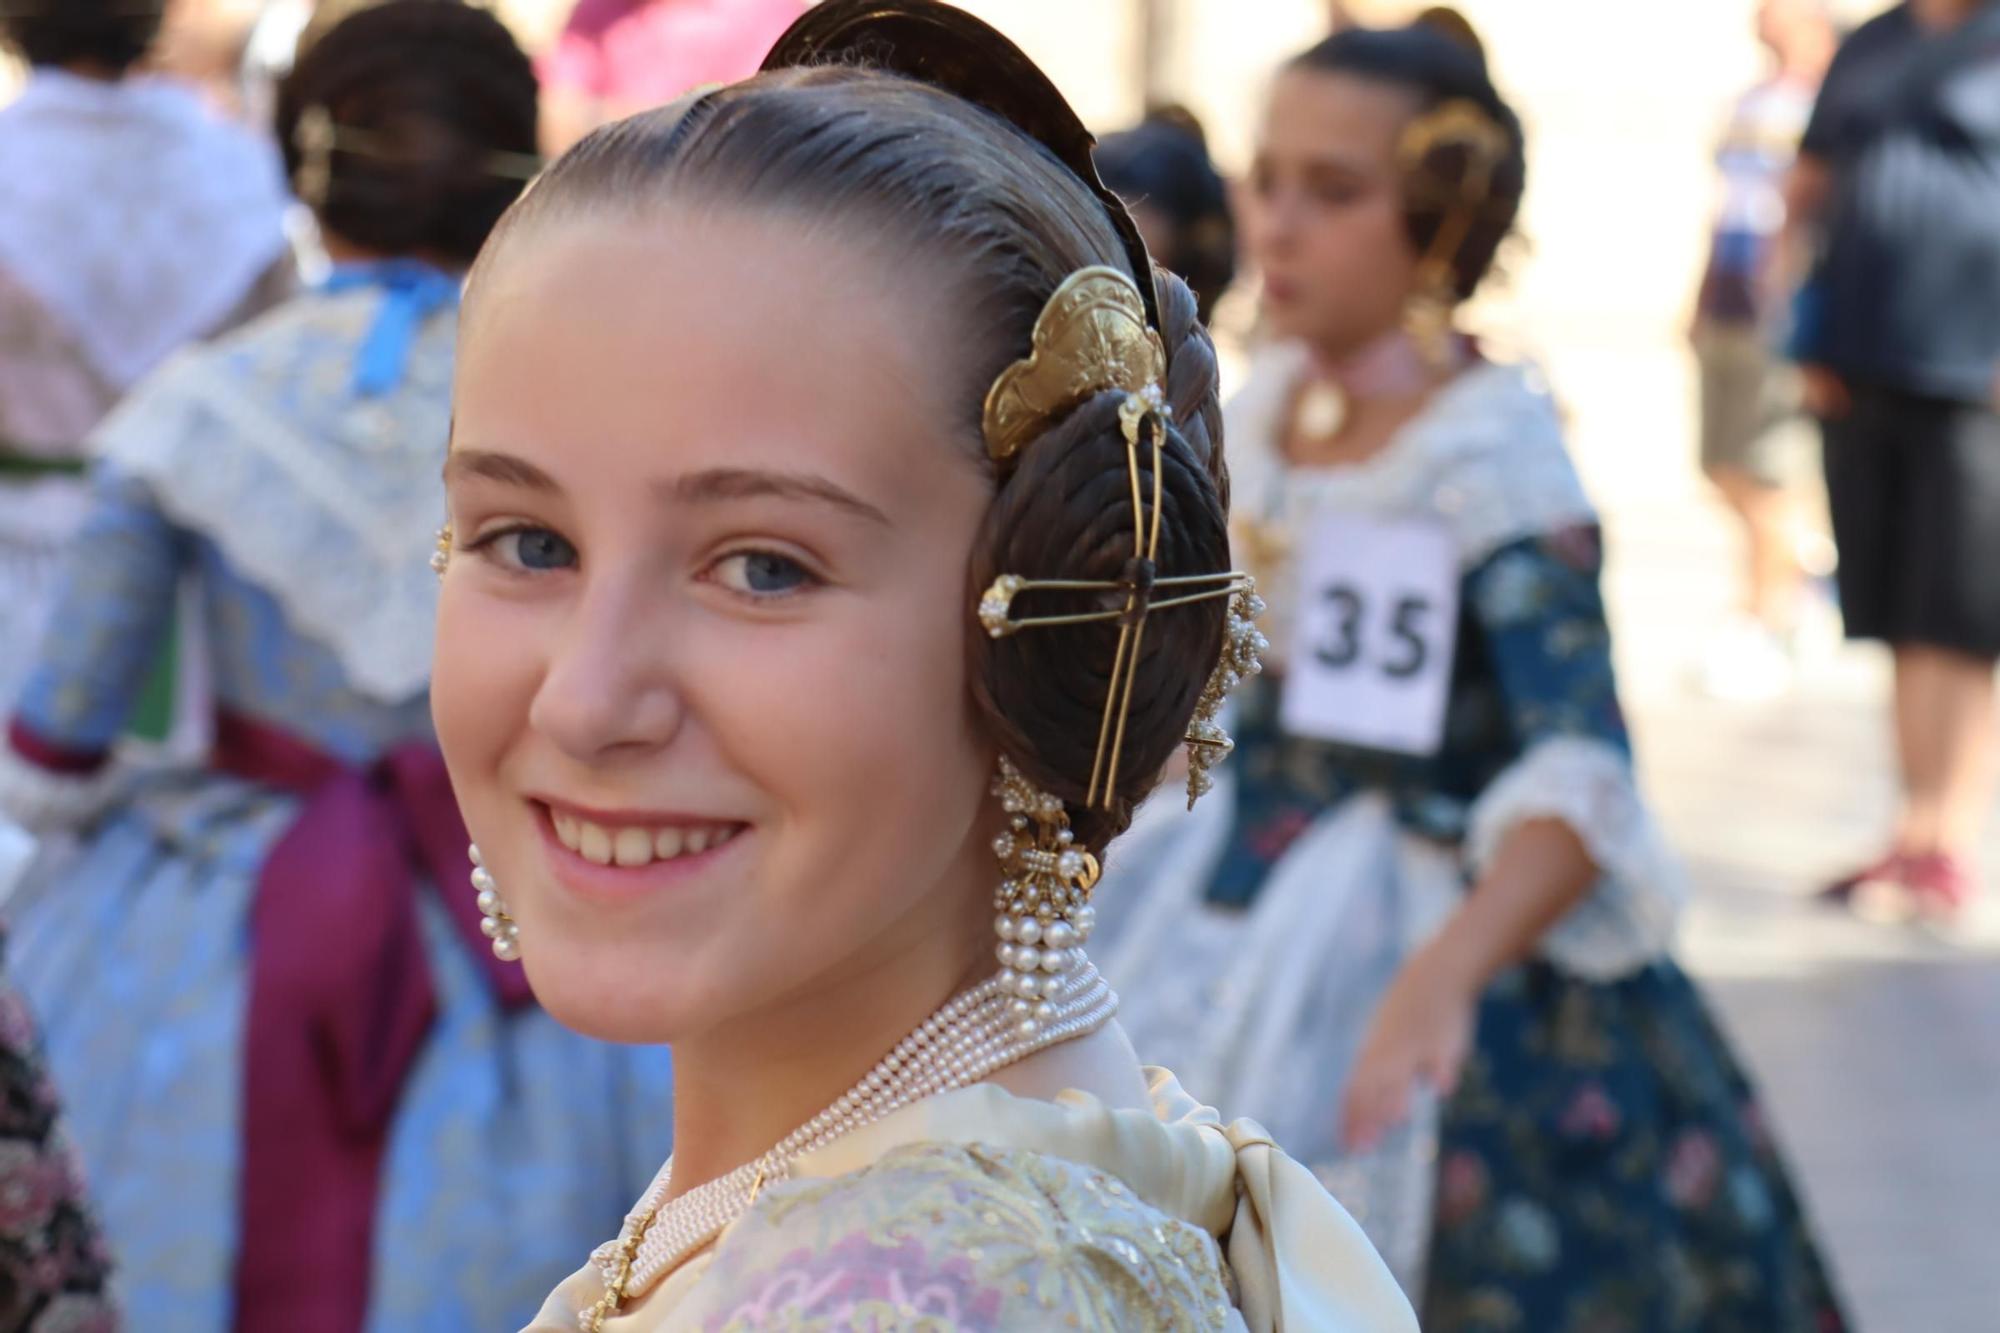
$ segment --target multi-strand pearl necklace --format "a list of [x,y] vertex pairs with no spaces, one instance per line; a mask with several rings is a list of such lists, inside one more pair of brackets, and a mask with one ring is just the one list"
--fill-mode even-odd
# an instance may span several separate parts
[[997,976],[952,1000],[896,1046],[852,1089],[761,1157],[668,1202],[672,1160],[625,1221],[619,1236],[591,1256],[606,1283],[604,1296],[578,1318],[584,1333],[600,1333],[605,1319],[623,1306],[628,1289],[642,1289],[701,1249],[750,1208],[763,1187],[786,1178],[797,1159],[917,1101],[979,1082],[991,1073],[1040,1050],[1095,1031],[1114,1015],[1118,998],[1087,958],[1065,975],[1062,993],[1047,997],[1043,1020],[1024,1025],[1015,1008],[1016,997]]

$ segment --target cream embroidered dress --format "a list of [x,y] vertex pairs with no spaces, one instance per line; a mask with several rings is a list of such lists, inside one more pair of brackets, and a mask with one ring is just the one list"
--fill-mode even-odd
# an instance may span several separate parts
[[[749,1333],[753,1330],[924,1330],[930,1333],[1076,1329],[1194,1333],[1207,1330],[1415,1333],[1410,1307],[1360,1231],[1305,1169],[1284,1155],[1253,1121],[1225,1124],[1164,1071],[1150,1070],[1151,1107],[1116,1107],[1078,1092],[1041,1102],[986,1083],[928,1098],[803,1158],[708,1249],[667,1274],[636,1273],[627,1309],[604,1322],[605,1333]],[[527,1333],[571,1333],[605,1287],[595,1259],[556,1291]]]

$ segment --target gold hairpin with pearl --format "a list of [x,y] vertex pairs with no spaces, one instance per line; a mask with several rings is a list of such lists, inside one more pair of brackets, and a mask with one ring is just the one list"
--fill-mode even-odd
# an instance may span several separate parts
[[[1133,553],[1120,577],[1112,580],[1033,579],[1010,573],[1000,575],[981,597],[976,611],[987,634],[996,640],[1032,628],[1117,622],[1119,631],[1085,804],[1110,808],[1115,799],[1138,664],[1150,614],[1222,598],[1232,599],[1223,653],[1207,684],[1188,732],[1190,804],[1211,785],[1207,770],[1233,747],[1215,719],[1231,686],[1258,668],[1256,655],[1266,644],[1250,623],[1262,609],[1249,574],[1236,570],[1160,578],[1156,572],[1163,513],[1163,445],[1171,414],[1161,387],[1167,364],[1160,335],[1146,323],[1144,303],[1133,280],[1114,269],[1093,266],[1070,276],[1051,297],[1034,327],[1031,355],[1003,371],[988,396],[985,421],[988,452],[1004,461],[1047,428],[1052,419],[1109,388],[1126,390],[1118,418],[1125,443],[1133,516]],[[1015,600],[1036,592],[1122,593],[1122,605],[1095,611],[1015,617]],[[1149,505],[1142,480],[1141,449],[1148,451],[1152,478]]]

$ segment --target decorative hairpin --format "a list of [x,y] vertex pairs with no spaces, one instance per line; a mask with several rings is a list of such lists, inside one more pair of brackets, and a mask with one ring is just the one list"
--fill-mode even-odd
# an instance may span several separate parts
[[[998,460],[1009,457],[1046,427],[1052,416],[1105,389],[1126,389],[1118,417],[1126,448],[1134,527],[1132,559],[1117,580],[1030,579],[1013,573],[1000,575],[981,597],[977,616],[990,637],[997,639],[1031,628],[1117,621],[1119,632],[1085,805],[1112,805],[1144,636],[1150,613],[1226,597],[1232,599],[1227,640],[1186,737],[1190,752],[1190,804],[1209,787],[1208,769],[1232,748],[1215,719],[1225,695],[1241,677],[1257,670],[1256,654],[1268,645],[1249,623],[1263,608],[1249,575],[1240,571],[1155,578],[1163,511],[1163,440],[1171,415],[1158,382],[1166,362],[1158,333],[1147,325],[1133,280],[1109,268],[1089,268],[1071,276],[1047,303],[1034,329],[1032,354],[1001,374],[987,400],[986,426],[989,449]],[[1113,610],[1015,617],[1014,602],[1024,594],[1042,591],[1123,593],[1123,604]],[[1141,444],[1149,446],[1152,480],[1150,506],[1142,492]],[[1161,589],[1178,594],[1154,599]]]
[[[398,150],[388,137],[374,131],[338,125],[325,105],[308,106],[300,115],[291,140],[301,159],[293,182],[300,200],[316,208],[325,204],[331,187],[331,157],[337,151],[388,161],[410,160],[409,154]],[[482,171],[498,178],[531,181],[545,164],[539,155],[497,151],[487,153],[480,161]]]
[[1030,356],[1013,364],[995,380],[984,403],[984,436],[992,458],[1004,462],[1039,435],[1049,422],[1098,392],[1116,388],[1135,394],[1160,391],[1168,363],[1161,336],[1148,324],[1145,304],[1132,277],[1107,266],[1089,266],[1070,275],[1051,296],[1033,327]]
[[[1406,181],[1405,191],[1416,202],[1439,208],[1444,216],[1420,263],[1414,296],[1405,321],[1427,359],[1439,365],[1448,358],[1452,332],[1452,312],[1459,299],[1457,260],[1475,224],[1490,212],[1493,177],[1509,151],[1508,133],[1488,112],[1467,98],[1449,100],[1413,120],[1400,136],[1398,154]],[[1447,183],[1425,173],[1425,162],[1440,148],[1462,148],[1468,157],[1465,176]]]

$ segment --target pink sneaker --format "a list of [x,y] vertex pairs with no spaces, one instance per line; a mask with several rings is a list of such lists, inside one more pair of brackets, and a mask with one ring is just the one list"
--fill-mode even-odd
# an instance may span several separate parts
[[1915,915],[1926,923],[1949,927],[1956,925],[1973,899],[1976,878],[1965,861],[1948,853],[1938,852],[1906,858],[1899,878]]

